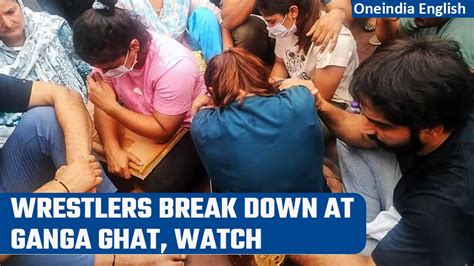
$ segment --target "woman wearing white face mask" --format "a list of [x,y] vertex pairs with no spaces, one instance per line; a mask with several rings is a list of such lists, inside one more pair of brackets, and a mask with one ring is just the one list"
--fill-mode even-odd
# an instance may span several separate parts
[[[98,72],[88,79],[90,98],[95,106],[95,124],[103,145],[109,171],[126,179],[130,179],[129,161],[140,165],[140,159],[120,147],[117,134],[117,126],[123,126],[136,133],[160,143],[166,143],[182,127],[190,127],[192,102],[203,90],[205,86],[195,59],[190,51],[176,41],[168,37],[149,32],[143,24],[125,10],[115,7],[117,0],[103,0],[94,2],[93,8],[85,12],[74,24],[74,43],[77,54],[85,61],[94,66]],[[189,134],[186,134],[144,181],[136,180],[145,192],[172,192],[189,191],[193,186],[196,177],[202,175],[202,166]],[[117,97],[123,105],[117,104]]]
[[[343,26],[335,48],[331,53],[328,49],[320,52],[318,46],[311,42],[311,37],[307,37],[306,33],[322,15],[317,1],[311,0],[258,0],[258,8],[268,25],[269,34],[277,39],[275,50],[276,58],[270,78],[272,82],[290,78],[312,81],[323,98],[334,103],[342,108],[352,100],[348,92],[348,88],[353,72],[358,65],[358,58],[355,40],[349,30]],[[297,79],[290,82],[298,83]]]

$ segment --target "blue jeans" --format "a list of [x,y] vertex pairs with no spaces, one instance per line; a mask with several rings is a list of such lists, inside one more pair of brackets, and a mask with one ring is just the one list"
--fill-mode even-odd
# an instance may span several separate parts
[[359,193],[365,199],[367,206],[367,223],[370,222],[382,211],[388,210],[393,204],[393,192],[396,185],[402,175],[395,155],[384,151],[380,149],[364,149],[352,147],[339,140],[337,142],[337,150],[341,174],[345,190],[352,193]]
[[[54,108],[50,107],[37,107],[25,113],[21,121],[7,141],[0,152],[0,192],[31,192],[37,189],[54,178],[56,170],[61,166],[66,164],[64,140],[62,131],[57,121]],[[115,192],[116,188],[108,178],[104,174],[102,184],[98,186],[98,192]]]
[[205,61],[207,62],[213,57],[219,54],[223,51],[223,47],[222,36],[220,26],[218,21],[215,15],[207,8],[203,7],[199,7],[192,12],[188,19],[187,31],[188,30],[187,42],[189,43],[193,50],[200,50],[203,54]]
[[[402,174],[397,160],[395,155],[384,151],[380,149],[364,149],[352,147],[337,139],[337,150],[340,169],[344,187],[346,192],[357,193],[361,195],[366,202],[366,215],[367,223],[371,222],[380,212],[388,210],[393,204],[393,191]],[[369,256],[378,244],[377,240],[367,237],[366,246],[361,254]]]

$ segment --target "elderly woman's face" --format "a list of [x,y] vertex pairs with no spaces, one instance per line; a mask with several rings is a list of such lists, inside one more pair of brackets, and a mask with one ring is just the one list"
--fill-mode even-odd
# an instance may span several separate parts
[[0,0],[0,39],[5,40],[14,40],[20,38],[24,38],[24,19],[22,11],[19,4],[14,0]]

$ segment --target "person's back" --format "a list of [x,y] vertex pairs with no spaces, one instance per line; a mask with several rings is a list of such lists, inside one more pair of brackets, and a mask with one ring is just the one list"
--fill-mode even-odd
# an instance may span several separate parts
[[441,19],[431,19],[431,21],[435,21],[436,23],[424,25],[423,21],[430,21],[430,19],[413,19],[405,18],[400,20],[400,29],[404,35],[411,37],[420,38],[430,36],[446,40],[453,40],[459,43],[463,57],[465,61],[471,69],[474,69],[474,19],[470,18],[455,18],[449,19],[445,22]]
[[223,109],[208,109],[200,111],[194,118],[191,130],[193,138],[199,154],[213,183],[217,190],[228,192],[314,192],[321,191],[322,179],[323,142],[321,129],[315,108],[313,97],[306,87],[295,87],[269,97],[253,96],[244,100],[243,104],[235,102]]
[[[437,150],[426,156],[418,157],[412,162],[414,166],[406,170],[404,175],[395,188],[394,197],[394,205],[404,219],[397,226],[400,230],[392,230],[379,244],[374,253],[375,261],[388,261],[396,257],[398,261],[404,261],[409,262],[413,260],[412,256],[399,256],[398,251],[392,243],[402,241],[403,237],[400,232],[408,233],[412,230],[417,230],[418,247],[430,247],[419,252],[426,256],[417,256],[417,263],[431,265],[436,262],[442,265],[451,265],[462,264],[466,262],[474,262],[474,253],[472,249],[474,245],[474,187],[474,113],[472,113],[465,127],[454,132]],[[433,231],[442,233],[433,236]],[[417,215],[412,214],[416,209]],[[449,224],[457,226],[445,226]],[[451,254],[447,258],[445,254]],[[433,218],[438,217],[441,221]],[[425,258],[421,261],[421,257]]]
[[[218,108],[214,108],[202,110],[194,117],[191,129],[192,136],[201,159],[217,191],[234,192],[320,192],[322,188],[322,172],[323,144],[322,133],[315,107],[314,98],[306,87],[297,87],[282,91],[272,88],[261,62],[256,64],[257,59],[240,49],[233,49],[210,61],[206,75],[206,85],[212,87],[213,100]],[[237,87],[242,88],[238,95],[231,96]],[[224,62],[227,68],[219,70]],[[220,99],[225,99],[223,103]]]

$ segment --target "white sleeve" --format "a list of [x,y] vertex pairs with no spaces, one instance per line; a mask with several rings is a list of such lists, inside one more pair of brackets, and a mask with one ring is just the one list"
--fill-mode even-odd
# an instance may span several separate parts
[[[351,33],[347,28],[343,27],[341,31],[336,45],[333,51],[330,53],[328,49],[321,53],[317,52],[316,57],[316,68],[320,69],[324,68],[328,66],[332,66],[347,67],[354,53],[356,44],[354,39]],[[314,51],[319,51],[319,47],[316,45]]]
[[203,7],[208,8],[216,17],[220,25],[221,23],[222,25],[221,9],[212,3],[208,0],[191,0],[191,8],[190,12],[193,12],[196,8]]

